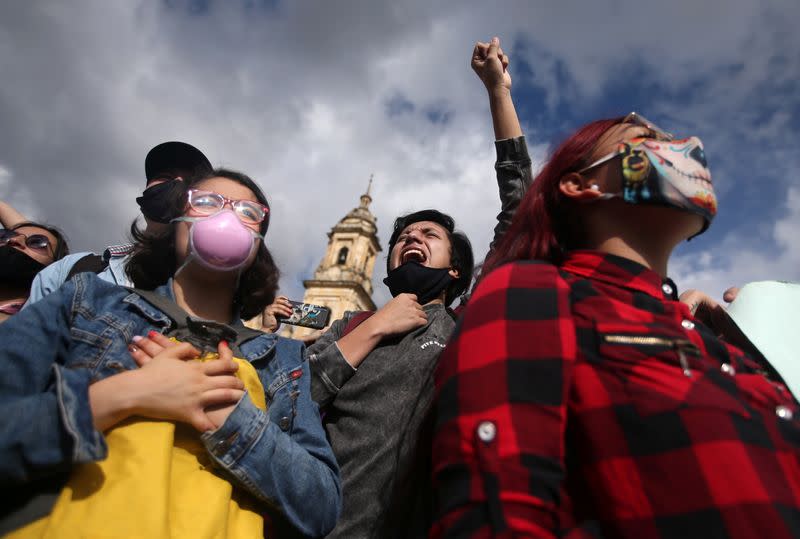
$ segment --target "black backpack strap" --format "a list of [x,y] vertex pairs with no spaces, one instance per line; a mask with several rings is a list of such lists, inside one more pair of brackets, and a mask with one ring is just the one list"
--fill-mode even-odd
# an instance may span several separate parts
[[236,355],[241,356],[239,346],[244,343],[263,334],[263,332],[249,328],[243,325],[231,326],[213,321],[196,318],[190,315],[173,300],[154,291],[125,287],[130,291],[138,295],[168,316],[172,321],[172,325],[167,334],[183,341],[189,342],[202,350],[215,351],[219,341],[224,340],[228,342]]
[[104,257],[96,254],[88,254],[75,262],[67,275],[66,280],[68,280],[78,273],[89,272],[97,274],[103,271],[108,267],[109,263]]

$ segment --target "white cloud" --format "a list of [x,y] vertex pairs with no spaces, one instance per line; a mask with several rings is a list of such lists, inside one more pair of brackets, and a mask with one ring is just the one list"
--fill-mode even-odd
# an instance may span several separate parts
[[[793,118],[787,113],[761,122],[744,105],[774,72],[763,59],[788,57],[783,80],[797,79],[798,37],[790,29],[796,3],[758,5],[746,2],[682,2],[644,6],[641,2],[503,2],[501,7],[475,2],[330,2],[303,0],[277,3],[274,9],[248,8],[237,2],[210,2],[207,13],[197,13],[181,2],[9,2],[0,6],[0,119],[0,162],[14,172],[9,188],[0,181],[0,196],[64,227],[77,248],[90,249],[121,241],[137,211],[133,199],[144,186],[143,159],[147,149],[164,140],[185,140],[201,148],[213,162],[244,171],[256,178],[270,198],[274,214],[267,241],[284,273],[282,285],[293,298],[302,295],[300,281],[310,275],[323,253],[329,228],[356,205],[370,174],[375,173],[374,207],[384,245],[393,219],[402,213],[433,205],[451,213],[471,237],[477,253],[485,252],[499,205],[494,180],[491,124],[484,89],[468,67],[473,42],[500,34],[507,49],[516,41],[537,45],[519,50],[534,71],[531,79],[515,75],[516,85],[535,83],[545,89],[545,104],[580,107],[601,98],[621,66],[642,63],[656,83],[669,91],[688,92],[693,82],[728,65],[742,65],[704,83],[697,98],[675,98],[680,106],[652,105],[659,114],[682,119],[686,125],[731,125],[733,112],[743,109],[742,123],[761,126],[747,143],[768,144]],[[388,118],[387,102],[397,95],[413,103],[413,111]],[[433,109],[448,113],[447,123],[431,123],[424,112]],[[375,277],[377,299],[384,299],[382,260]],[[532,125],[530,139],[539,140],[536,125]],[[531,147],[532,153],[541,157],[543,147]],[[769,21],[770,32],[759,31]]]

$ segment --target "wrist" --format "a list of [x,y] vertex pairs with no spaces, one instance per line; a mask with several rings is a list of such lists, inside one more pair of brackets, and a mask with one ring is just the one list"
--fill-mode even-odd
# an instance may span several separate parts
[[361,325],[364,329],[367,339],[372,340],[379,341],[390,334],[382,321],[382,317],[380,316],[380,312],[376,312],[376,314],[365,320]]
[[127,417],[134,415],[139,415],[146,409],[145,396],[148,394],[147,389],[147,383],[143,375],[144,371],[141,368],[124,372],[118,375],[120,379],[118,402],[119,411]]
[[103,431],[124,420],[136,413],[137,401],[135,389],[136,380],[135,371],[126,371],[94,383],[89,386],[89,400],[95,425],[98,430]]
[[506,100],[511,98],[511,89],[503,85],[487,87],[487,91],[489,96],[490,101]]

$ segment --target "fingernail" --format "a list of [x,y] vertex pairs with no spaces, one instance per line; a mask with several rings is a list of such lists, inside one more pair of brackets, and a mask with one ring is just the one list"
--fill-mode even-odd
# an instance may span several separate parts
[[152,330],[148,332],[148,337],[152,338],[156,336],[161,335],[159,333],[153,330]]
[[136,335],[132,337],[132,341],[135,343],[137,343],[144,339],[142,338],[144,337],[137,335]]
[[221,344],[228,348],[230,348],[230,347],[227,341],[223,340],[222,339]]
[[131,353],[135,353],[139,351],[138,347],[132,344],[131,343],[128,347],[128,349]]

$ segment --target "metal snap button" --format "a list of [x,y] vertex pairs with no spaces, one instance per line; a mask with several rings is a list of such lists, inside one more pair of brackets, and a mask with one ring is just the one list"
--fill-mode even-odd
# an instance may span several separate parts
[[477,429],[477,433],[480,440],[487,443],[493,441],[496,436],[496,427],[494,423],[490,421],[484,421],[479,424]]
[[688,330],[693,330],[695,327],[695,325],[691,320],[685,319],[681,322],[682,327]]
[[281,430],[286,431],[289,427],[290,421],[289,417],[283,416],[279,421],[279,426]]
[[666,283],[662,284],[662,290],[665,294],[670,295],[674,294],[673,293],[673,288],[669,283]]
[[720,367],[720,368],[722,372],[731,376],[734,376],[736,373],[735,369],[731,364],[727,363],[723,363]]
[[784,405],[778,405],[775,410],[778,417],[785,420],[790,420],[793,418],[793,414],[792,410],[788,407]]
[[235,432],[229,436],[225,439],[220,441],[214,446],[213,451],[216,456],[221,456],[228,451],[233,444],[237,440],[239,435],[238,432]]

